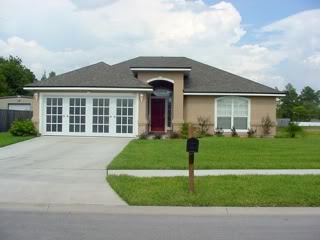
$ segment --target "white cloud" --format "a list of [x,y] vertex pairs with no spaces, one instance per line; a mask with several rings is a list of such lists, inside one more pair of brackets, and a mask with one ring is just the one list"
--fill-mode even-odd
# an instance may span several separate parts
[[70,0],[80,9],[93,9],[105,6],[106,5],[114,3],[117,0],[97,0],[93,1],[83,0]]
[[[53,70],[59,73],[102,60],[110,64],[140,55],[169,55],[186,56],[261,82],[268,85],[281,87],[290,81],[297,85],[302,85],[306,83],[319,87],[319,83],[315,82],[315,70],[308,68],[310,78],[302,82],[296,77],[300,74],[290,74],[281,65],[285,62],[301,72],[306,71],[306,65],[317,62],[320,45],[320,32],[317,28],[320,24],[320,10],[307,11],[288,17],[264,27],[260,30],[263,35],[263,40],[252,44],[239,44],[240,40],[246,33],[242,23],[241,15],[231,3],[221,2],[210,6],[201,0],[194,1],[174,0],[100,0],[87,2],[80,0],[61,0],[49,1],[31,0],[27,1],[11,0],[5,0],[0,11],[2,18],[0,37],[0,55],[18,55],[40,77],[44,69],[48,71]],[[37,6],[36,13],[33,6]]]
[[320,67],[320,52],[317,52],[312,55],[308,57],[304,60],[304,64],[305,63],[309,64],[315,67]]
[[272,66],[285,78],[286,82],[291,82],[300,89],[305,86],[309,85],[318,89],[320,88],[319,74],[320,70],[317,66],[319,60],[320,40],[320,9],[316,9],[298,13],[271,24],[262,28],[262,32],[266,34],[266,40],[262,43],[270,49],[275,49],[279,54],[283,56],[284,63],[279,66]]
[[31,68],[39,79],[44,71],[55,71],[59,73],[65,72],[78,67],[87,65],[93,61],[94,57],[92,52],[86,52],[82,50],[50,51],[37,43],[36,41],[27,41],[21,38],[17,37],[12,37],[5,41],[0,40],[0,55],[5,56],[11,55],[20,57],[25,65]]

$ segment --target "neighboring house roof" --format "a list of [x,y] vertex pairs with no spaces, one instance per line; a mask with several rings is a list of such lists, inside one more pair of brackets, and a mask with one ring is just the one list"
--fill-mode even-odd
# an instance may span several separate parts
[[1,95],[0,100],[3,99],[9,99],[16,98],[14,99],[19,98],[24,99],[24,98],[28,99],[32,99],[33,97],[34,96],[29,96],[19,95],[15,95],[13,96],[2,96]]
[[157,67],[160,68],[182,68],[187,67],[191,68],[190,74],[185,78],[184,92],[189,93],[193,92],[198,93],[253,93],[276,94],[283,93],[277,90],[242,77],[208,65],[196,61],[185,57],[139,57],[113,65],[113,67],[122,72],[131,74],[130,68],[136,67],[153,68]]
[[93,87],[116,88],[151,88],[150,86],[142,82],[137,79],[132,75],[122,73],[116,70],[111,66],[103,62],[100,62],[95,64],[84,67],[76,70],[52,77],[46,80],[38,81],[31,84],[27,85],[27,87]]
[[137,79],[130,69],[133,68],[191,68],[191,70],[185,78],[184,93],[222,93],[279,94],[283,93],[277,90],[250,80],[239,76],[185,57],[137,57],[111,66],[103,62],[98,63],[50,78],[46,80],[37,82],[27,85],[27,87],[99,87],[122,88],[146,88],[150,90],[151,86]]

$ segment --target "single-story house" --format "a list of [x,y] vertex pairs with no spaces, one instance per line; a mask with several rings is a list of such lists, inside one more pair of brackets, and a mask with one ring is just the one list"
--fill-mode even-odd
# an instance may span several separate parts
[[0,109],[18,110],[23,111],[32,111],[33,97],[31,96],[22,96],[19,95],[15,96],[4,96],[0,97]]
[[[44,81],[40,81],[27,85],[24,89],[34,91],[34,113],[33,120],[42,135],[108,136],[116,136],[133,137],[143,132],[158,132],[179,131],[182,123],[197,123],[198,117],[206,117],[210,119],[210,133],[216,128],[223,128],[227,133],[234,126],[238,132],[245,134],[248,128],[257,129],[261,133],[261,119],[267,115],[275,122],[276,118],[276,98],[284,95],[280,91],[236,75],[185,57],[139,57],[112,65],[101,62],[56,76]],[[271,133],[275,135],[275,127]]]

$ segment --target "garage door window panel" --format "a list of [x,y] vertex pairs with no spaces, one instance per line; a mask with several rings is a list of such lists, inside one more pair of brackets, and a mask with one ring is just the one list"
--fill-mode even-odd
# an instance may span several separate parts
[[117,99],[116,104],[117,109],[116,110],[117,115],[116,118],[116,133],[133,133],[133,99]]
[[109,115],[110,99],[100,98],[94,98],[93,101],[93,116],[92,121],[93,125],[92,129],[93,133],[109,133],[109,120],[110,116]]
[[69,132],[85,132],[86,130],[85,107],[86,109],[86,98],[70,98],[69,101],[69,115],[70,113],[69,120]]
[[46,131],[49,132],[62,132],[62,111],[63,99],[61,98],[47,98],[46,101]]

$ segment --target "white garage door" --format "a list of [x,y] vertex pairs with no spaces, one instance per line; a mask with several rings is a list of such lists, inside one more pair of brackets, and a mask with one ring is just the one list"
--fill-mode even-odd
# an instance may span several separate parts
[[67,135],[90,136],[118,136],[131,137],[135,135],[137,125],[137,121],[135,111],[135,97],[117,97],[113,96],[109,97],[85,97],[77,96],[73,97],[55,96],[46,96],[43,101],[45,114],[43,114],[44,118],[42,122],[43,124],[43,131],[45,135]]

